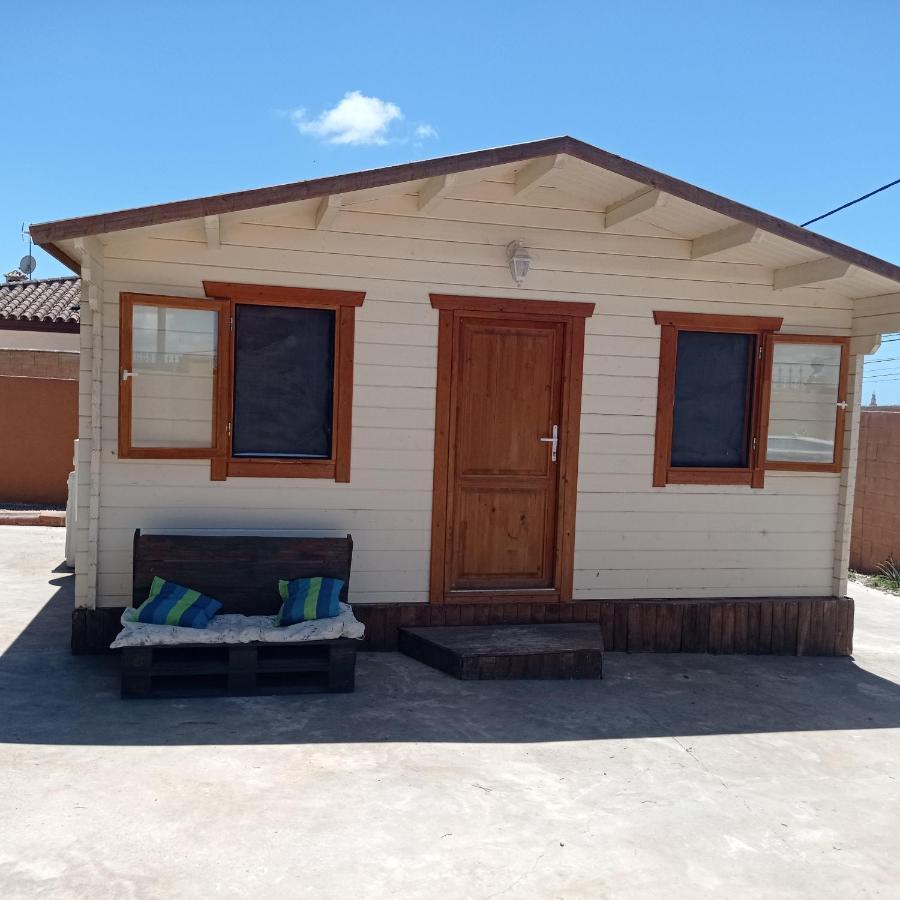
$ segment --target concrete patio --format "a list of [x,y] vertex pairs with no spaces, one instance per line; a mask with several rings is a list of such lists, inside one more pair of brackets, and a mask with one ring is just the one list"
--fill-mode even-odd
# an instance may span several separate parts
[[361,655],[355,695],[143,702],[121,702],[114,659],[73,657],[67,652],[73,576],[62,565],[63,529],[10,527],[0,531],[0,896],[13,897],[405,897],[421,898],[562,897],[855,897],[893,894],[900,879],[897,761],[900,756],[900,599],[853,586],[857,604],[856,657],[847,659],[609,654],[603,682],[459,682],[394,653]]

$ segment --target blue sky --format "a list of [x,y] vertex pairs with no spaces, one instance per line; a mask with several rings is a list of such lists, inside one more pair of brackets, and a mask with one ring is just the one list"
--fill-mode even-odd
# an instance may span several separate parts
[[[215,2],[133,4],[49,2],[15,9],[19,36],[4,39],[0,101],[5,121],[0,149],[0,269],[12,268],[26,248],[19,235],[20,224],[307,178],[566,133],[798,223],[900,176],[900,121],[896,114],[900,81],[900,4],[886,0],[759,2],[593,2],[317,3]],[[900,186],[816,225],[822,233],[900,263]],[[899,342],[882,345],[878,402],[900,402]],[[37,278],[64,272],[58,263],[38,251]]]

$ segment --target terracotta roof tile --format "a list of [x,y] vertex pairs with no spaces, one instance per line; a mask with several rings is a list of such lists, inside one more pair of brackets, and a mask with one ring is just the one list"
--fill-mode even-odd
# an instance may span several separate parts
[[24,321],[62,323],[79,323],[79,312],[81,279],[77,277],[59,277],[8,283],[0,283],[0,318]]

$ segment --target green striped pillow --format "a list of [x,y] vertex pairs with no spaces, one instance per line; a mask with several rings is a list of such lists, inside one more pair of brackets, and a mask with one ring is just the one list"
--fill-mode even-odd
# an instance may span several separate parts
[[282,599],[282,605],[276,617],[276,625],[286,626],[316,619],[336,617],[340,612],[339,597],[344,584],[342,580],[320,577],[290,580],[279,580],[278,585],[279,593]]
[[157,575],[152,581],[149,595],[146,601],[132,612],[131,620],[136,622],[197,628],[206,628],[209,622],[222,607],[220,602],[197,591],[166,581]]

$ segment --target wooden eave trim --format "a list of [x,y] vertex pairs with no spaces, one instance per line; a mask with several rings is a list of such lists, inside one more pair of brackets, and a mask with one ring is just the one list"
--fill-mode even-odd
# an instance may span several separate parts
[[588,318],[594,314],[595,303],[559,301],[531,300],[437,294],[429,294],[432,307],[439,310],[453,311],[458,310],[535,316]]
[[671,326],[681,330],[747,333],[773,332],[779,330],[783,323],[783,317],[757,317],[751,316],[685,313],[654,311],[654,322],[661,326]]
[[900,266],[891,263],[786,221],[568,136],[542,140],[305,181],[36,224],[29,226],[34,242],[78,273],[78,263],[54,245],[56,241],[263,207],[427,179],[432,177],[564,154],[761,230],[900,283]]
[[0,318],[0,330],[34,332],[45,333],[78,334],[80,330],[79,321],[63,321],[43,319],[14,319]]
[[67,267],[77,275],[81,276],[81,264],[54,243],[50,242],[46,243],[41,243],[35,240],[35,243],[51,256]]
[[221,298],[249,304],[272,305],[286,305],[294,307],[328,308],[351,307],[358,307],[363,304],[366,294],[362,292],[299,287],[292,287],[225,282],[203,281],[204,293],[209,297]]

